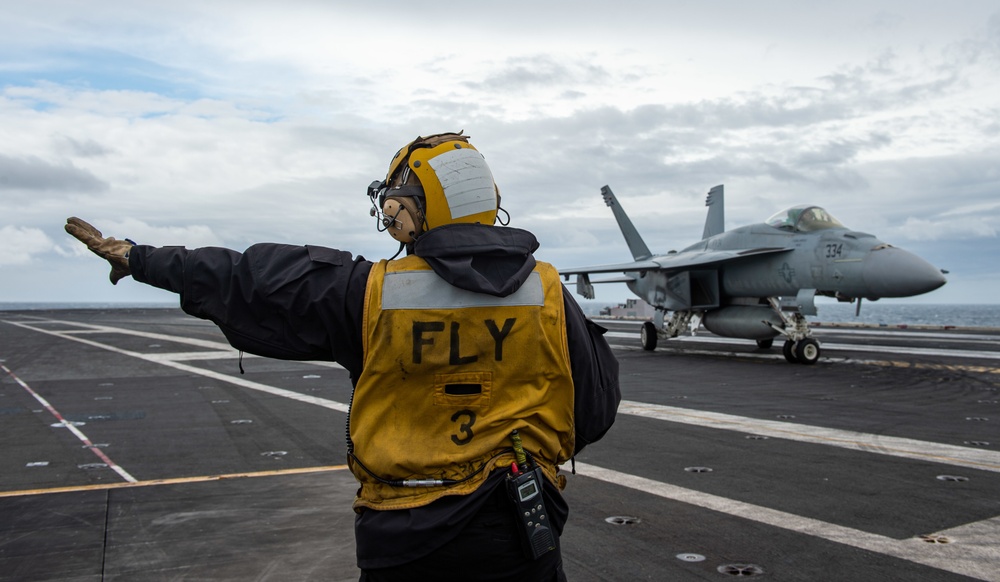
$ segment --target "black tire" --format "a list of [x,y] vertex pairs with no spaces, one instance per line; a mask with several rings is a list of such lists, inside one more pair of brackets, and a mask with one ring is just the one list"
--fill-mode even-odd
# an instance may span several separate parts
[[641,342],[644,350],[649,351],[655,350],[658,338],[656,325],[649,321],[643,323],[641,331]]
[[760,339],[755,341],[759,349],[763,349],[765,350],[770,349],[773,345],[773,338],[766,339]]
[[796,343],[794,351],[796,359],[801,363],[809,365],[815,364],[819,360],[821,353],[819,342],[812,338],[806,338]]
[[797,343],[791,340],[786,340],[783,345],[782,351],[785,358],[789,363],[797,363],[799,362],[795,354],[795,344]]

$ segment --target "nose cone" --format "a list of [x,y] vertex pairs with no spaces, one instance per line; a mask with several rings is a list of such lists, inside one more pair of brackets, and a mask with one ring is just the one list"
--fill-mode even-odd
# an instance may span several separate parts
[[905,250],[887,246],[871,251],[864,264],[863,277],[870,293],[867,297],[871,298],[890,297],[909,297],[929,292],[942,286],[947,282],[940,270],[921,258]]

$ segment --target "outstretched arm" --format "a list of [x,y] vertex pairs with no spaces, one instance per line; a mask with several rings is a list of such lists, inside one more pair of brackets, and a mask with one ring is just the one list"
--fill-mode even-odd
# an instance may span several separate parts
[[332,360],[342,364],[355,379],[360,372],[362,360],[361,321],[370,262],[347,252],[323,247],[270,244],[254,245],[242,253],[227,249],[210,247],[189,250],[182,247],[152,247],[103,237],[97,229],[78,219],[71,219],[66,228],[70,233],[112,264],[112,282],[130,274],[137,281],[179,294],[181,308],[190,315],[212,321],[219,326],[233,347],[261,356],[293,360]]

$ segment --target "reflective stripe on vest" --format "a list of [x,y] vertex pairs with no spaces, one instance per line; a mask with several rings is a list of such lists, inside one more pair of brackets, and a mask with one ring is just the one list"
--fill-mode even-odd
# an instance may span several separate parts
[[533,271],[522,286],[514,293],[506,298],[464,290],[453,286],[442,279],[432,271],[399,271],[386,273],[383,285],[382,310],[401,309],[453,309],[469,307],[492,307],[521,305],[544,306],[544,295],[540,275]]

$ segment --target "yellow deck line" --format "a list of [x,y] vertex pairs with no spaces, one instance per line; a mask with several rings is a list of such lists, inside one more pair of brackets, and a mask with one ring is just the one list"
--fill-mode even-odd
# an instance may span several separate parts
[[0,498],[98,490],[193,483],[231,479],[264,477],[337,471],[348,469],[346,464],[337,466],[310,467],[291,469],[203,476],[198,476],[151,480],[134,482],[124,482],[61,487],[12,491],[0,491]]

